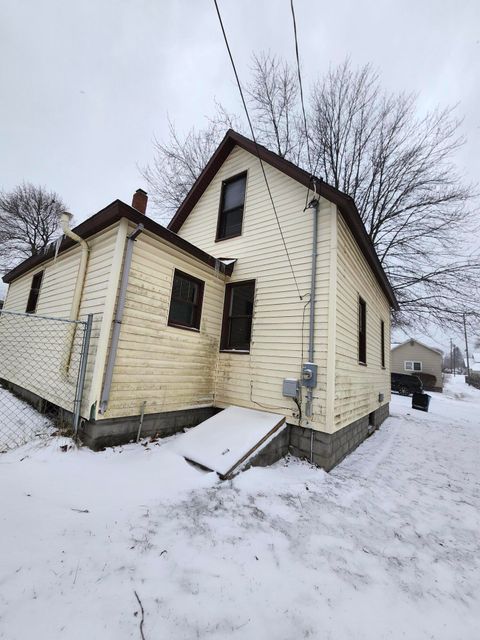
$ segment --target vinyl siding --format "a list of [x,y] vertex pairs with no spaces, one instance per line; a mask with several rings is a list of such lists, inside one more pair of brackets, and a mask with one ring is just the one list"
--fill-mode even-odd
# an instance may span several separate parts
[[[124,313],[113,375],[111,392],[107,410],[99,419],[139,415],[144,401],[146,414],[214,405],[214,380],[218,354],[223,304],[225,277],[219,273],[159,238],[144,231],[135,242]],[[175,267],[205,282],[200,329],[196,331],[173,327],[167,325],[173,279]]]
[[[72,325],[51,320],[40,320],[39,315],[54,318],[69,318],[79,266],[81,249],[77,246],[25,274],[10,284],[4,307],[5,311],[25,312],[33,276],[40,271],[44,271],[36,312],[32,317],[4,317],[0,323],[0,350],[4,349],[6,354],[14,343],[19,355],[14,368],[0,365],[0,376],[39,395],[49,401],[71,411],[75,392],[76,374],[66,375],[65,362],[71,339]],[[118,226],[115,226],[89,239],[90,254],[80,309],[80,318],[84,319],[87,314],[94,314],[93,328],[88,363],[82,416],[87,417],[90,411],[92,377],[109,278]],[[77,364],[81,337],[80,331],[75,338],[74,359]],[[2,345],[2,322],[4,336],[8,335],[8,344]]]
[[[363,255],[357,245],[341,214],[338,217],[337,240],[336,315],[334,431],[346,426],[355,420],[370,413],[390,400],[390,351],[388,347],[390,343],[390,310],[388,302]],[[359,296],[366,301],[367,351],[367,366],[358,363],[358,304]],[[381,320],[385,322],[385,369],[381,365]],[[378,402],[379,392],[384,394],[384,402]]]
[[[231,282],[256,279],[255,300],[250,354],[219,353],[215,381],[215,406],[225,407],[231,404],[280,412],[297,423],[295,402],[282,396],[282,382],[285,377],[299,378],[303,359],[307,361],[308,329],[308,293],[310,289],[312,210],[304,211],[307,191],[305,187],[267,164],[265,168],[301,295],[303,300],[299,298],[262,174],[258,159],[239,147],[235,147],[194,208],[180,230],[179,235],[211,254],[220,257],[237,259]],[[329,259],[331,220],[336,214],[335,207],[322,198],[319,216],[318,266],[316,306],[315,361],[319,367],[318,377],[319,383],[315,390],[312,421],[303,420],[302,425],[325,430],[327,338],[329,287]],[[215,238],[222,180],[247,170],[247,181],[242,236],[215,243]]]
[[422,373],[427,373],[435,376],[437,381],[436,386],[440,388],[443,386],[442,361],[442,355],[416,342],[412,346],[410,342],[392,349],[391,354],[391,370],[396,373],[411,374],[415,374],[415,371],[406,371],[404,367],[405,361],[418,361],[422,362]]

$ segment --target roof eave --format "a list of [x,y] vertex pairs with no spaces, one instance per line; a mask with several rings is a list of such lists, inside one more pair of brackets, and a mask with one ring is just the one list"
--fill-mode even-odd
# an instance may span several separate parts
[[[75,227],[73,231],[82,238],[87,239],[125,218],[137,225],[142,223],[146,230],[172,244],[179,249],[196,258],[213,269],[217,269],[229,277],[233,273],[234,264],[225,265],[213,257],[170,230],[121,201],[117,199],[106,207]],[[26,259],[3,276],[3,282],[9,284],[32,269],[52,259],[56,252],[52,245],[46,252]],[[64,237],[57,252],[60,254],[76,245],[70,238]]]

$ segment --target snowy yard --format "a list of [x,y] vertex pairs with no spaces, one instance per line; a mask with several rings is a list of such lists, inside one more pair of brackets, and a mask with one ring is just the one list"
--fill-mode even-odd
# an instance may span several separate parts
[[477,640],[480,630],[480,391],[468,388],[458,376],[443,395],[434,393],[429,414],[411,411],[409,398],[394,396],[391,406],[392,417],[375,434],[329,475],[291,458],[268,469],[251,469],[230,482],[220,483],[215,474],[194,469],[171,450],[171,440],[144,446],[127,445],[96,454],[86,449],[60,451],[60,438],[25,446],[0,456],[1,518],[0,601],[0,638],[12,640],[140,639],[140,611],[134,592],[138,593],[145,611],[144,632],[146,640],[235,639],[412,639]]

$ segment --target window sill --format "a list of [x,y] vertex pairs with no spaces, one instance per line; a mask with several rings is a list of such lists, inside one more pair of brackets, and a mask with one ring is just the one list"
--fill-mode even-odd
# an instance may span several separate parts
[[181,324],[168,323],[167,327],[168,326],[173,328],[185,330],[197,333],[200,333],[200,329],[198,328],[180,325]]
[[364,366],[367,367],[367,363],[365,362],[358,361],[358,363],[360,366]]
[[240,237],[242,236],[242,232],[222,237],[217,237],[215,238],[215,242],[219,242],[235,238]]
[[246,350],[228,349],[220,349],[220,353],[239,354],[250,354],[250,350]]

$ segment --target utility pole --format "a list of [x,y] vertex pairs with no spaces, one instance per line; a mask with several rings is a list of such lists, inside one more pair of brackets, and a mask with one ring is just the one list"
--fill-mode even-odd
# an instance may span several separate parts
[[453,348],[453,372],[454,378],[456,375],[456,346],[454,343]]
[[467,377],[470,377],[469,355],[468,344],[467,334],[466,321],[466,314],[464,311],[463,316],[464,331],[465,341],[465,350],[466,354],[467,370]]
[[453,353],[452,340],[450,337],[450,360],[449,364],[450,372],[453,373]]

